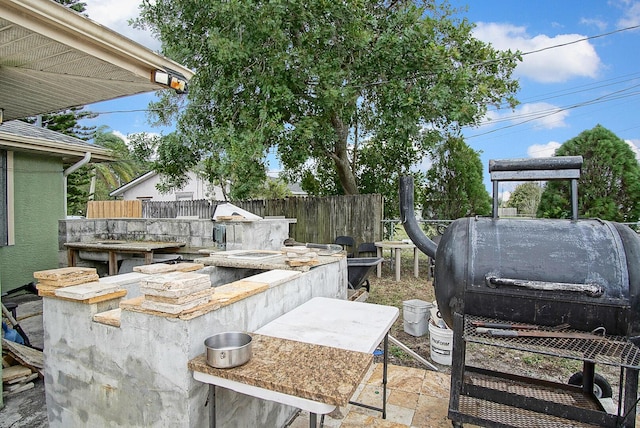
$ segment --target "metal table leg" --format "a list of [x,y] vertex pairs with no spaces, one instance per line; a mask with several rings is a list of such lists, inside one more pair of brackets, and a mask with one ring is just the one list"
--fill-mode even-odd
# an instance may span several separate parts
[[216,403],[215,397],[216,393],[216,386],[212,384],[209,384],[209,394],[208,398],[209,412],[209,428],[216,428],[216,407],[215,403]]
[[383,397],[382,414],[382,418],[386,420],[386,407],[387,383],[388,361],[388,339],[389,333],[387,332],[384,338],[384,342],[383,373],[383,378],[382,382],[383,388]]
[[383,354],[383,374],[382,383],[383,391],[382,396],[383,400],[382,407],[377,407],[353,401],[349,401],[349,404],[356,405],[360,407],[366,408],[382,412],[382,418],[386,420],[386,402],[387,390],[388,358],[388,354],[389,332],[387,332],[384,337],[383,346],[384,349]]

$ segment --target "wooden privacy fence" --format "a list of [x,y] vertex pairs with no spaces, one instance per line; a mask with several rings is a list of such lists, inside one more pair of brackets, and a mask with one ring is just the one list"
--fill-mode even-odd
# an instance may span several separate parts
[[[282,199],[234,201],[234,205],[262,217],[275,217],[296,218],[297,224],[291,225],[291,237],[300,242],[333,243],[336,237],[340,235],[352,236],[357,243],[379,241],[383,236],[383,216],[384,204],[382,195],[378,194],[319,197],[295,197]],[[91,201],[88,206],[87,218],[164,218],[193,217],[203,219],[211,219],[217,205],[226,201],[195,200],[191,201],[150,201],[127,200],[123,201]]]
[[123,201],[89,201],[87,208],[87,218],[142,218],[142,203],[138,200],[125,200]]
[[187,200],[183,201],[144,201],[142,204],[142,216],[145,218],[166,218],[189,217],[195,217],[203,219],[211,219],[215,207],[217,203],[213,203],[208,200]]
[[300,242],[333,243],[337,235],[345,235],[352,236],[358,244],[364,242],[374,242],[382,239],[382,225],[384,205],[382,194],[366,194],[362,195],[332,196],[326,197],[299,197],[282,199],[242,201],[232,202],[237,206],[262,217],[275,216],[280,216],[297,219],[297,224],[291,225],[291,237]]

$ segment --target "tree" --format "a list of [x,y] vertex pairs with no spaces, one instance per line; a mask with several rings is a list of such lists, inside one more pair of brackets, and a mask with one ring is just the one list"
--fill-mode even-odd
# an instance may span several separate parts
[[54,1],[71,9],[79,13],[84,12],[86,8],[86,3],[79,0],[54,0]]
[[287,183],[283,179],[279,177],[275,178],[269,176],[261,188],[258,197],[265,199],[281,199],[292,195],[292,193],[289,189]]
[[436,147],[433,155],[434,163],[427,173],[425,188],[422,198],[423,208],[423,216],[439,219],[447,219],[452,220],[463,217],[478,215],[487,215],[491,213],[491,198],[483,184],[483,171],[479,153],[472,149],[460,137],[453,137]]
[[83,107],[75,107],[68,109],[59,111],[54,113],[41,115],[24,119],[25,122],[32,124],[37,124],[47,129],[87,141],[93,138],[96,130],[95,126],[88,127],[78,124],[83,119],[92,119],[98,115],[90,111],[83,111]]
[[[187,106],[178,106],[185,100],[165,92],[154,106],[159,123],[173,122],[178,115],[177,135],[166,138],[162,145],[180,145],[167,150],[178,154],[163,171],[177,177],[205,158],[214,158],[215,173],[232,180],[231,198],[243,198],[264,181],[265,155],[274,147],[289,177],[302,181],[305,190],[313,194],[339,193],[355,194],[372,184],[369,175],[375,169],[379,178],[401,169],[407,171],[424,157],[435,143],[464,126],[479,124],[489,104],[517,104],[513,96],[519,84],[510,77],[519,57],[510,52],[501,52],[472,37],[473,26],[465,19],[454,19],[454,11],[431,0],[363,1],[285,0],[261,1],[185,0],[143,0],[138,25],[152,29],[162,42],[164,54],[196,70],[196,76],[190,81]],[[362,155],[363,151],[379,152],[392,147],[391,162],[378,164],[374,155]]]
[[535,217],[538,209],[543,188],[538,184],[534,182],[527,182],[517,185],[506,204],[506,207],[517,208],[518,214]]
[[[624,222],[637,222],[640,217],[640,166],[628,144],[604,127],[598,125],[592,129],[584,131],[576,137],[569,140],[556,150],[556,156],[582,155],[583,164],[578,185],[578,213],[582,217]],[[538,210],[538,217],[571,218],[571,201],[570,186],[567,181],[551,181],[546,184]]]
[[78,216],[82,216],[86,215],[87,207],[87,202],[89,199],[89,191],[91,179],[91,171],[92,167],[88,164],[78,169],[67,177],[67,215]]
[[117,158],[116,161],[104,163],[92,163],[92,182],[95,183],[93,191],[89,191],[89,196],[96,200],[105,200],[110,199],[109,193],[119,187],[145,172],[149,170],[149,163],[140,161],[135,159],[131,151],[124,140],[118,136],[110,132],[106,132],[104,127],[97,131],[94,140],[95,144],[111,150],[113,156]]

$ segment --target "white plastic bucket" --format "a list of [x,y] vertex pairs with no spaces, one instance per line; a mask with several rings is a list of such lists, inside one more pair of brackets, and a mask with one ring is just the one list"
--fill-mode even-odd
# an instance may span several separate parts
[[403,326],[406,333],[416,337],[424,336],[428,330],[428,324],[430,311],[432,304],[423,300],[413,299],[414,300],[403,301]]
[[430,338],[430,355],[432,360],[437,363],[445,365],[452,365],[453,334],[453,330],[446,328],[440,328],[430,322],[428,326]]

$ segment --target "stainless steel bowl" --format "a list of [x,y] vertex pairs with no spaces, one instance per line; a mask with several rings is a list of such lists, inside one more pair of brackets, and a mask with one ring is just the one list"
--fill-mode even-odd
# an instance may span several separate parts
[[206,360],[209,365],[216,368],[230,368],[242,365],[249,361],[252,356],[252,337],[248,334],[240,332],[227,332],[217,334],[206,339],[204,343],[206,350]]

